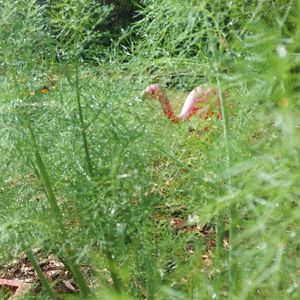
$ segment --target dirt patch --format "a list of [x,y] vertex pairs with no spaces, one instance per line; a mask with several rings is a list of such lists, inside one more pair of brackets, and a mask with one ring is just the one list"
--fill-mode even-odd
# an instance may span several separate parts
[[[59,293],[78,293],[79,291],[70,273],[63,264],[63,263],[50,254],[47,258],[41,251],[35,251],[35,256],[37,257],[39,265],[47,279],[51,282],[55,289]],[[18,280],[23,282],[32,284],[32,291],[37,294],[41,289],[41,284],[39,280],[35,271],[26,257],[22,256],[19,260],[16,260],[9,264],[4,266],[0,266],[0,278],[8,280]]]

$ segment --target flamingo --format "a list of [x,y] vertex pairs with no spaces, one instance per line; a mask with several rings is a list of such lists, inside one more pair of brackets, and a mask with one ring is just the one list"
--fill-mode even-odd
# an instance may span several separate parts
[[183,121],[187,121],[193,116],[198,114],[199,117],[203,119],[207,119],[214,115],[216,108],[218,109],[217,118],[222,119],[220,107],[220,100],[218,96],[218,91],[216,88],[212,88],[205,84],[198,86],[191,91],[188,95],[185,101],[181,111],[179,115],[175,115],[169,100],[163,91],[159,84],[150,84],[142,93],[142,98],[157,99],[160,103],[164,114],[170,121],[174,123],[178,123]]

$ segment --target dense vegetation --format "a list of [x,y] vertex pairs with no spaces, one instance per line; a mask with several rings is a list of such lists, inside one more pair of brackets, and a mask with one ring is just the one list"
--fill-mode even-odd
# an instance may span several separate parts
[[[55,282],[48,280],[40,268],[39,255],[51,256],[62,262],[73,278],[80,293],[61,295],[61,299],[299,299],[300,269],[299,249],[300,241],[299,199],[300,195],[300,83],[300,1],[270,0],[261,1],[173,0],[108,1],[82,0],[41,1],[37,0],[0,0],[0,151],[0,268],[25,255],[36,271],[43,288],[37,292],[26,293],[24,299],[58,299]],[[192,120],[188,123],[174,125],[164,119],[158,106],[140,99],[140,92],[151,82],[160,82],[176,99],[196,85],[206,83],[217,88],[224,101],[234,103],[228,107],[223,105],[225,112],[223,120]],[[44,93],[42,86],[50,90]]]

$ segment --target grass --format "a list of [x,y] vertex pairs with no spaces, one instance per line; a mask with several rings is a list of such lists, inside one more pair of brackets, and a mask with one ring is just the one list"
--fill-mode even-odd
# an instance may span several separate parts
[[[61,261],[81,293],[60,295],[64,299],[299,299],[299,197],[300,193],[299,160],[299,96],[297,67],[299,63],[299,25],[296,1],[261,1],[255,6],[233,0],[231,6],[219,1],[203,1],[198,5],[191,1],[184,5],[179,1],[141,1],[140,19],[120,36],[112,53],[102,48],[101,59],[95,55],[96,42],[102,35],[96,32],[88,46],[83,32],[95,30],[90,9],[82,10],[83,2],[68,12],[77,18],[68,43],[64,43],[69,22],[60,21],[61,11],[58,4],[52,21],[59,30],[59,40],[54,40],[44,23],[51,24],[51,14],[45,19],[46,7],[27,6],[20,0],[15,6],[9,1],[1,7],[2,27],[1,58],[3,62],[0,71],[0,150],[0,217],[1,267],[25,254],[38,275],[43,287],[40,292],[27,294],[23,299],[56,299],[58,282],[47,280],[39,262],[39,253]],[[194,85],[205,82],[218,88],[221,96],[225,91],[229,94],[222,106],[224,118],[201,121],[195,118],[188,123],[173,125],[165,119],[157,103],[142,101],[139,96],[148,83],[158,81],[165,87],[177,112],[180,108],[182,99]],[[43,61],[35,51],[36,42],[43,48]],[[20,23],[20,17],[34,17],[31,22]],[[39,43],[44,29],[46,34],[45,47]],[[273,20],[264,13],[271,9],[275,12]],[[50,87],[47,94],[40,92],[43,85]],[[110,11],[98,9],[104,19]],[[87,14],[83,23],[77,15]],[[225,101],[234,103],[228,110]],[[59,54],[57,59],[54,49],[59,49]],[[210,130],[202,131],[209,124]]]

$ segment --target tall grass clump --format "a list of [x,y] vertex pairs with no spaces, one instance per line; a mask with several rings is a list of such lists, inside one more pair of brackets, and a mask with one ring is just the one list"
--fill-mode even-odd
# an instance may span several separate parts
[[[1,3],[0,55],[1,59],[0,77],[0,151],[0,220],[1,266],[25,254],[37,274],[44,289],[39,296],[43,299],[58,299],[55,283],[47,280],[39,263],[39,254],[55,257],[64,264],[80,293],[71,298],[89,299],[299,299],[299,186],[299,44],[300,40],[299,1],[218,1],[142,0],[137,13],[137,21],[116,41],[112,53],[104,47],[108,32],[101,31],[114,8],[98,1],[55,1],[42,5],[40,1],[8,1]],[[139,94],[148,83],[155,81],[171,89],[169,95],[181,98],[182,92],[204,81],[218,89],[223,117],[222,121],[193,119],[187,124],[174,125],[163,119],[155,103],[141,101]],[[48,87],[48,93],[42,92],[43,85]]]
[[[138,13],[140,20],[134,24],[133,31],[137,36],[137,40],[130,43],[124,36],[124,52],[128,58],[132,54],[132,59],[138,63],[144,70],[149,72],[158,79],[172,86],[175,84],[190,88],[194,84],[213,79],[218,72],[225,73],[231,71],[240,55],[247,55],[241,48],[234,48],[235,41],[242,41],[244,37],[250,33],[254,24],[263,21],[265,25],[272,28],[276,21],[269,13],[276,14],[284,14],[285,8],[291,4],[287,1],[258,1],[252,2],[228,1],[203,1],[199,2],[191,1],[160,1],[144,0]],[[217,61],[219,65],[217,71],[214,67]],[[286,30],[289,30],[291,26],[287,26]]]
[[[146,140],[142,139],[147,128],[139,115],[140,110],[135,95],[134,82],[115,82],[105,77],[105,72],[93,70],[83,63],[83,58],[94,53],[89,48],[91,39],[99,37],[92,22],[95,11],[78,1],[59,3],[53,7],[55,29],[45,26],[46,7],[35,1],[28,2],[22,1],[13,2],[7,1],[1,8],[3,35],[1,46],[3,63],[1,90],[1,148],[6,155],[1,158],[1,181],[3,188],[1,196],[1,260],[3,264],[23,252],[34,268],[49,298],[54,299],[58,297],[39,266],[37,253],[53,255],[62,262],[74,277],[82,298],[90,295],[89,276],[80,268],[80,264],[95,265],[87,271],[91,275],[100,277],[100,282],[105,282],[105,276],[101,273],[106,267],[113,281],[113,288],[118,293],[129,290],[129,285],[138,289],[144,284],[144,280],[133,282],[125,275],[127,268],[120,274],[121,265],[126,263],[128,251],[123,245],[134,244],[133,248],[143,249],[143,239],[138,239],[142,220],[150,213],[155,202],[147,192],[151,184],[151,176],[143,176],[152,152],[147,141],[154,140],[150,130]],[[47,40],[45,47],[40,50],[50,54],[46,57],[39,55],[38,43]],[[50,30],[58,30],[58,39],[53,38]],[[42,85],[48,85],[49,93],[42,92]],[[71,13],[66,16],[60,15],[65,11]],[[145,248],[145,257],[151,251]],[[72,19],[75,23],[69,29]],[[55,65],[59,57],[60,65]],[[58,48],[63,57],[57,54]],[[129,268],[128,273],[135,272]],[[144,235],[149,234],[146,229]]]
[[[291,243],[288,226],[295,227],[290,223],[297,208],[295,195],[286,186],[295,186],[293,182],[299,180],[294,168],[289,169],[284,162],[293,161],[294,167],[299,168],[298,117],[298,74],[297,67],[299,60],[298,48],[299,44],[297,13],[300,5],[294,1],[230,2],[207,2],[195,3],[191,1],[184,4],[175,1],[147,1],[147,5],[141,13],[146,15],[136,26],[143,42],[137,45],[132,61],[137,64],[144,66],[150,78],[179,86],[206,81],[216,86],[220,91],[220,97],[225,101],[221,94],[228,89],[231,99],[235,104],[234,114],[225,111],[227,106],[222,105],[224,115],[230,114],[223,119],[223,132],[207,141],[208,145],[199,144],[194,150],[202,159],[193,167],[194,171],[198,167],[201,171],[186,182],[185,188],[193,206],[200,206],[197,210],[203,219],[216,216],[217,227],[223,232],[229,230],[230,238],[228,261],[221,258],[224,254],[216,252],[214,274],[209,281],[209,288],[195,286],[196,297],[226,297],[235,298],[272,297],[297,297],[294,289],[296,268],[282,273],[287,256],[294,256],[284,245]],[[297,244],[297,235],[293,235],[293,243]],[[229,271],[229,282],[223,276]],[[196,275],[199,281],[205,280],[201,275]],[[272,10],[272,18],[268,17],[268,11]],[[222,241],[221,237],[217,235],[217,240]],[[193,181],[199,185],[194,188]],[[219,225],[223,218],[225,224]],[[289,287],[287,282],[294,282]],[[206,176],[206,183],[202,181]],[[289,178],[287,182],[282,178]]]

